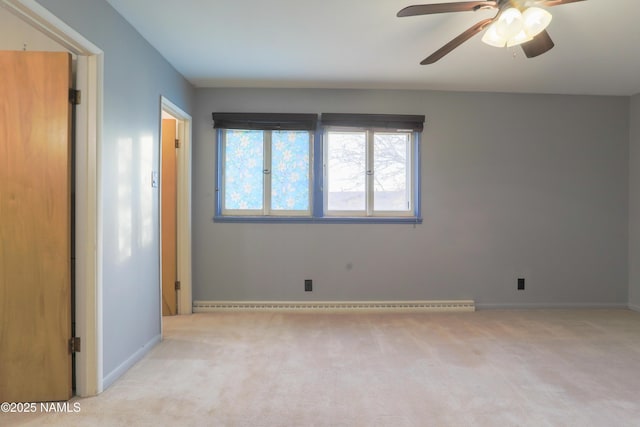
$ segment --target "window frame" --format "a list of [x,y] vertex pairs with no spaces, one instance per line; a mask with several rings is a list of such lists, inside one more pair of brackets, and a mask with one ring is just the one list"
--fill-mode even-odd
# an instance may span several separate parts
[[[416,195],[414,189],[416,185],[415,157],[418,150],[414,141],[416,137],[415,132],[408,130],[395,130],[387,128],[338,126],[324,126],[323,131],[323,177],[326,183],[329,176],[329,132],[360,133],[365,133],[365,161],[366,165],[365,176],[365,209],[351,210],[333,210],[329,208],[329,191],[323,191],[323,211],[325,217],[353,217],[376,218],[393,218],[416,217],[415,203]],[[408,158],[406,164],[408,171],[405,178],[406,182],[406,191],[409,198],[410,206],[405,210],[400,211],[390,210],[375,210],[375,138],[376,134],[404,134],[408,136]],[[324,188],[329,188],[327,183]]]
[[[305,130],[282,130],[285,132],[305,132],[309,135],[308,148],[308,173],[307,177],[308,183],[308,206],[306,210],[281,210],[273,209],[272,204],[272,178],[273,174],[272,161],[272,136],[274,131],[277,132],[281,130],[243,129],[236,129],[222,128],[218,130],[218,138],[220,150],[220,160],[218,163],[218,167],[221,172],[219,178],[220,185],[216,188],[220,196],[219,204],[220,208],[220,216],[231,217],[311,217],[313,208],[313,168],[314,162],[313,158],[314,136],[314,132]],[[226,209],[226,187],[225,183],[226,173],[226,162],[227,132],[236,130],[245,131],[261,131],[263,134],[262,142],[263,146],[262,170],[263,170],[262,193],[262,209]]]
[[[214,222],[229,223],[337,223],[342,224],[365,223],[396,224],[420,224],[424,221],[421,216],[421,139],[425,117],[414,115],[364,114],[320,114],[320,121],[317,114],[243,113],[213,113],[214,125],[216,131],[216,156],[215,173]],[[351,211],[337,211],[341,214],[332,214],[326,210],[325,173],[326,137],[327,129],[340,127],[346,130],[369,128],[378,132],[406,132],[410,134],[411,160],[407,162],[411,170],[411,177],[409,181],[412,206],[407,212],[391,211],[377,211],[376,216],[357,215]],[[266,206],[263,202],[263,211],[253,210],[249,213],[239,210],[223,210],[224,195],[223,168],[225,161],[223,150],[223,133],[227,129],[254,130],[305,130],[309,132],[309,212],[294,211],[294,216],[280,210],[275,216],[271,211],[268,215],[263,213]],[[263,189],[267,185],[263,182]],[[372,192],[375,187],[370,186]]]

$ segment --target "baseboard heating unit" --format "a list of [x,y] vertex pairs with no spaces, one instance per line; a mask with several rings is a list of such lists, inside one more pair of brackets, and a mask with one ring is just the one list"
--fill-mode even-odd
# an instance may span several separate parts
[[241,311],[265,311],[288,312],[403,312],[411,313],[428,312],[470,312],[475,311],[475,302],[471,300],[453,300],[451,301],[348,301],[314,302],[289,301],[285,302],[263,301],[193,301],[193,313]]

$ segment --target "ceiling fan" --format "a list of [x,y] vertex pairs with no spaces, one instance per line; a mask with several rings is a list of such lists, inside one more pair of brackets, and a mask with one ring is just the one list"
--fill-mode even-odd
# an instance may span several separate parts
[[445,3],[407,6],[397,13],[397,17],[403,17],[445,13],[475,11],[487,9],[498,9],[497,14],[492,18],[485,19],[477,23],[422,61],[421,65],[433,64],[475,35],[487,29],[482,41],[493,46],[499,47],[520,45],[528,58],[532,58],[542,54],[554,47],[554,43],[545,29],[551,20],[551,14],[541,7],[549,7],[587,0],[491,0],[487,1],[465,1]]

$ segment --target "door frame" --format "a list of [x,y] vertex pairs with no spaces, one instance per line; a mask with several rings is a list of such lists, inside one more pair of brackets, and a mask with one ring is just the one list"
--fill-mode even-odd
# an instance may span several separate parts
[[76,335],[82,338],[82,348],[75,357],[76,379],[76,396],[93,396],[103,391],[103,371],[102,348],[103,344],[102,305],[102,256],[101,179],[100,168],[102,133],[103,78],[104,60],[103,51],[34,0],[0,0],[0,5],[63,46],[77,56],[77,66],[76,89],[82,90],[82,103],[76,107],[76,240],[76,302],[75,307]]
[[[176,173],[177,183],[176,192],[177,208],[177,236],[176,240],[177,248],[177,280],[180,281],[181,286],[177,293],[177,315],[192,314],[191,225],[191,165],[192,159],[191,155],[192,147],[191,139],[192,125],[192,117],[166,97],[161,96],[160,101],[159,119],[160,125],[160,160],[159,164],[162,165],[162,111],[167,113],[177,119],[177,137],[180,141],[180,147],[177,151]],[[162,319],[162,277],[161,273],[159,286],[160,294],[160,315]],[[162,248],[162,220],[161,216],[162,208],[160,212],[159,228],[160,232],[160,248]],[[160,272],[162,272],[162,250],[160,250]],[[162,176],[159,184],[162,186]]]

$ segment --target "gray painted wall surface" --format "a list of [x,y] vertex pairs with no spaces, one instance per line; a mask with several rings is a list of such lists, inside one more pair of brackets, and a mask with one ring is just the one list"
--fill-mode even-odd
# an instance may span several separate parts
[[[351,300],[474,299],[481,306],[572,305],[627,305],[628,293],[628,193],[629,103],[626,97],[563,96],[410,91],[221,89],[201,89],[196,92],[194,123],[193,218],[194,300]],[[422,151],[422,225],[252,224],[213,223],[214,193],[215,135],[210,117],[213,111],[242,112],[331,112],[425,114],[427,118]],[[314,293],[303,293],[303,279],[314,279]],[[526,277],[526,291],[516,291],[516,277]]]
[[629,159],[630,165],[629,208],[629,305],[640,312],[640,94],[631,97],[630,108],[630,142]]
[[191,85],[178,73],[104,0],[38,0],[41,4],[104,51],[104,84],[103,137],[101,154],[103,243],[103,316],[104,332],[103,377],[107,377],[138,351],[160,334],[159,231],[158,188],[151,188],[151,171],[159,169],[160,96],[164,95],[187,112],[191,113],[194,91]]

